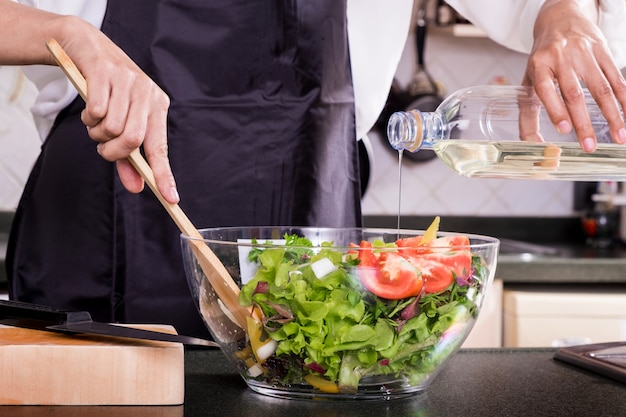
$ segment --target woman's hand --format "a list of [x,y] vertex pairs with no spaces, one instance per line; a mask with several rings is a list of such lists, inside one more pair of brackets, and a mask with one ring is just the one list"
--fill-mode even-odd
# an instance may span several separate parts
[[[167,116],[169,105],[169,98],[126,54],[98,29],[78,17],[54,14],[8,0],[0,0],[0,39],[6,40],[0,45],[0,65],[55,64],[54,59],[45,46],[49,39],[54,38],[74,62],[87,81],[88,95],[86,107],[81,116],[91,138],[98,142],[97,149],[104,159],[116,162],[121,181],[130,192],[140,192],[144,186],[144,181],[126,159],[132,151],[142,145],[148,161],[153,171],[159,189],[168,202],[177,203],[179,199],[174,178],[169,164],[167,142]],[[15,22],[19,22],[20,30],[15,30]]]
[[[553,123],[561,133],[568,133],[574,128],[582,148],[590,153],[596,149],[596,137],[585,102],[582,86],[584,84],[598,104],[609,125],[612,139],[619,144],[626,143],[626,130],[620,108],[626,108],[626,82],[612,58],[603,35],[596,24],[598,14],[596,0],[547,0],[539,12],[534,29],[534,42],[523,82],[524,85],[534,86],[538,96],[544,104]],[[557,87],[561,90],[562,100],[557,91]]]
[[99,154],[108,161],[116,161],[119,175],[124,186],[131,192],[140,192],[144,186],[144,181],[126,159],[132,151],[142,145],[148,161],[153,171],[160,191],[169,203],[177,203],[179,199],[174,178],[169,163],[167,141],[167,115],[170,102],[168,97],[127,55],[102,33],[87,30],[87,34],[80,37],[67,37],[59,42],[66,52],[75,63],[87,81],[88,95],[86,106],[81,115],[81,119],[86,126],[90,137],[98,143],[97,148]]

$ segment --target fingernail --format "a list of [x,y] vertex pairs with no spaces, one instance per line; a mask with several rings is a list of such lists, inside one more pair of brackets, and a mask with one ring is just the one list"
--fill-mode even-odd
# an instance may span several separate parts
[[557,129],[560,134],[566,134],[570,132],[571,130],[571,126],[569,122],[565,120],[563,120],[557,124]]
[[626,129],[624,128],[620,128],[617,133],[618,139],[620,144],[626,143]]
[[588,152],[593,152],[595,149],[596,144],[595,143],[594,139],[590,138],[585,138],[584,140],[583,138],[582,144],[583,150],[587,151]]
[[170,199],[177,202],[179,201],[179,195],[176,187],[172,187],[170,190]]
[[97,153],[100,155],[102,155],[101,151],[102,143],[99,143],[96,147]]

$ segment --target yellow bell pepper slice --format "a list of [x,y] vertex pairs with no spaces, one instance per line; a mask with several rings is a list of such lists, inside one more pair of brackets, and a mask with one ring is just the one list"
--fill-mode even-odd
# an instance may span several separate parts
[[318,389],[323,392],[328,393],[339,393],[339,389],[337,384],[327,379],[317,375],[309,374],[304,377],[304,380],[312,386]]
[[257,363],[262,364],[270,355],[267,354],[267,349],[275,350],[275,346],[269,348],[269,344],[276,345],[276,341],[263,334],[264,330],[262,324],[253,317],[248,316],[246,319],[247,321],[247,330],[251,348],[252,348],[252,352],[257,360]]
[[420,241],[420,245],[424,245],[430,242],[435,239],[439,230],[440,218],[439,216],[436,216],[433,221],[427,229],[424,234],[421,240]]

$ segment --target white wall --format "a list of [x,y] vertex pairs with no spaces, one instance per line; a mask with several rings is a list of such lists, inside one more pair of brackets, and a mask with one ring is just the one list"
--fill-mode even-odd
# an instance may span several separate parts
[[[553,181],[476,179],[460,177],[438,160],[434,159],[424,163],[404,162],[402,173],[402,192],[401,215],[465,215],[488,216],[568,216],[573,214],[573,182]],[[457,37],[429,28],[424,60],[426,67],[436,81],[444,86],[447,93],[469,86],[502,82],[520,84],[526,63],[526,56],[506,49],[485,38],[467,38]],[[385,139],[372,133],[371,138],[375,153],[370,185],[363,202],[363,213],[373,215],[398,215],[398,155],[389,148]],[[397,76],[405,85],[411,80],[416,61],[413,38],[409,37]]]

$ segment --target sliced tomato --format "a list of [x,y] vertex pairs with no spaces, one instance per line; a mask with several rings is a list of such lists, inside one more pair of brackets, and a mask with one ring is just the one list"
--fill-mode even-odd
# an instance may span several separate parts
[[470,273],[472,256],[469,247],[470,242],[468,237],[463,235],[452,235],[437,238],[425,239],[421,236],[399,239],[395,242],[399,252],[375,251],[370,242],[363,241],[358,245],[350,245],[359,251],[357,257],[360,261],[358,271],[361,281],[368,290],[382,298],[391,299],[399,299],[419,295],[422,290],[426,293],[437,293],[445,290],[451,285],[456,277],[464,277]]
[[372,243],[368,241],[361,241],[359,247],[357,257],[360,261],[359,266],[371,266],[375,265],[377,261],[377,257],[373,249]]
[[396,245],[399,247],[416,247],[420,246],[422,240],[422,236],[413,236],[415,237],[403,238],[396,240]]
[[471,264],[471,253],[467,250],[459,250],[461,251],[440,252],[424,254],[417,256],[407,257],[408,261],[417,269],[421,272],[422,277],[424,281],[424,293],[435,293],[443,291],[454,281],[455,277],[464,277],[470,272]]
[[446,252],[454,250],[468,250],[470,242],[468,237],[463,235],[451,235],[429,240],[425,240],[422,235],[408,238],[404,238],[396,240],[396,243],[401,253],[408,255],[414,255],[433,252]]
[[451,270],[444,265],[434,260],[421,256],[416,257],[409,257],[408,260],[416,269],[420,271],[424,284],[424,293],[436,293],[444,290],[453,282],[454,278]]
[[413,256],[421,254],[430,252],[430,243],[426,242],[422,242],[422,236],[414,236],[416,237],[404,238],[396,240],[396,244],[398,247],[400,253],[406,256]]
[[435,240],[439,229],[440,217],[436,216],[423,235],[407,238],[398,239],[396,243],[398,247],[412,248],[418,250],[431,244],[431,241]]
[[357,259],[358,257],[358,251],[359,245],[355,243],[351,242],[349,245],[350,248],[354,248],[346,251],[345,254],[347,259]]
[[359,265],[358,270],[358,275],[364,287],[374,294],[382,298],[395,300],[415,296],[420,294],[424,282],[418,270],[405,258],[397,253],[386,253],[383,259],[379,259],[376,265]]
[[430,244],[432,251],[437,252],[446,252],[460,250],[469,250],[470,241],[468,237],[463,235],[453,235],[449,236],[440,237],[431,241]]

